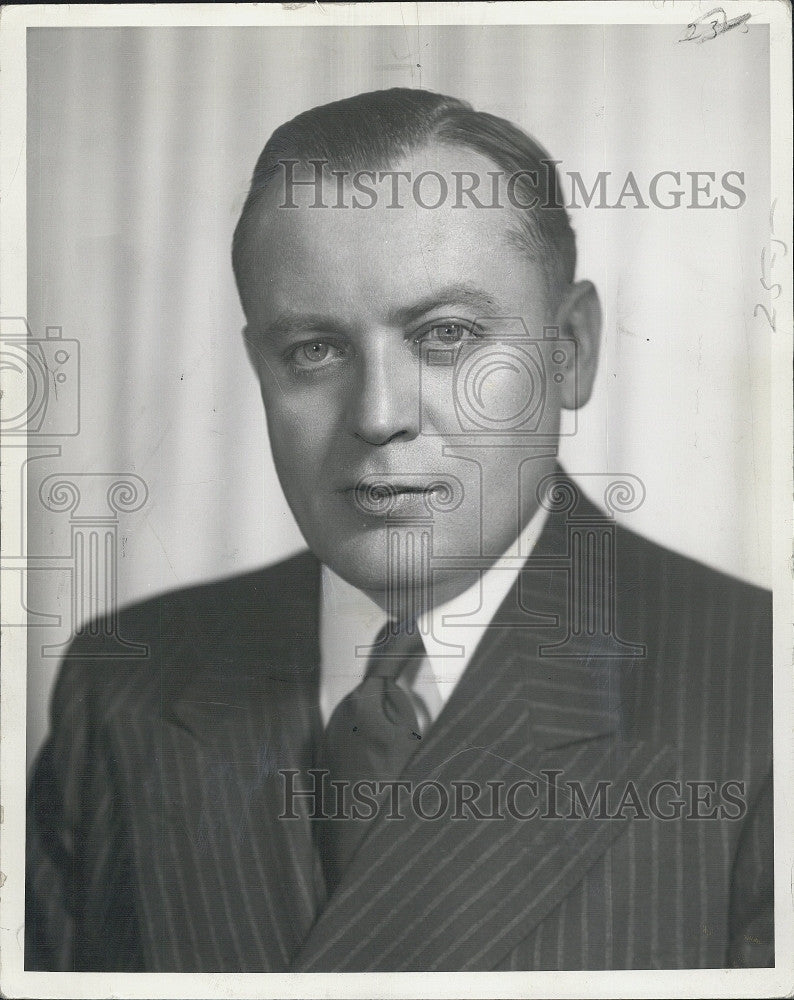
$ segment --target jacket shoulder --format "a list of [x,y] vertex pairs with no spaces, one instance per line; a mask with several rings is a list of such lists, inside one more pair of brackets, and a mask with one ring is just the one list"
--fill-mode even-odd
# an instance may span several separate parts
[[217,579],[160,593],[153,597],[124,606],[118,612],[118,617],[129,625],[155,620],[158,628],[170,620],[203,619],[206,615],[221,612],[228,614],[259,612],[268,608],[295,604],[305,600],[307,592],[316,586],[315,579],[319,571],[316,558],[307,550],[274,564],[242,574]]
[[772,594],[769,590],[712,567],[651,540],[620,525],[616,532],[615,550],[617,579],[622,590],[638,589],[647,592],[653,592],[657,605],[674,609],[687,603],[691,606],[693,596],[695,607],[717,603],[734,606],[736,614],[771,615]]
[[89,686],[95,692],[138,683],[147,687],[164,667],[199,669],[206,663],[233,662],[257,648],[287,658],[295,642],[312,643],[317,627],[320,573],[316,557],[306,551],[261,569],[169,591],[125,606],[82,627],[65,654],[56,688],[56,702],[59,690]]
[[767,768],[771,750],[772,704],[772,594],[768,590],[739,579],[621,528],[615,535],[616,562],[615,613],[618,635],[642,650],[635,663],[626,666],[623,677],[627,704],[633,705],[638,719],[652,720],[651,731],[678,734],[673,742],[683,747],[722,746],[728,754],[747,744],[747,759],[757,759],[759,771]]

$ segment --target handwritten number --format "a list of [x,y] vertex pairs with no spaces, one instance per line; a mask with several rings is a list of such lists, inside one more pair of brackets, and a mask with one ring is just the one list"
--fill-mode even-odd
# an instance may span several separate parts
[[[714,39],[719,35],[739,26],[743,27],[743,33],[748,33],[747,23],[751,16],[750,12],[728,20],[724,8],[719,7],[709,11],[696,21],[689,23],[686,27],[686,34],[677,41],[696,41],[700,43]],[[699,28],[705,25],[710,26],[712,35],[701,34]]]
[[782,286],[778,283],[774,283],[768,284],[763,275],[760,282],[765,290],[771,292],[776,289],[776,294],[772,295],[773,300],[776,300],[782,292]]
[[772,311],[771,318],[769,312],[763,304],[759,303],[755,305],[753,316],[757,317],[759,308],[763,312],[771,328],[772,332],[776,332],[776,311],[773,307]]

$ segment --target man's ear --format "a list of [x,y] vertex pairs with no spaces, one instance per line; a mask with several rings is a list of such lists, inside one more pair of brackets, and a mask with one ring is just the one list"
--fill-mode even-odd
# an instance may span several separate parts
[[563,407],[567,409],[576,409],[584,405],[590,398],[597,368],[602,320],[601,307],[597,291],[591,281],[579,281],[568,286],[558,306],[555,317],[555,324],[558,328],[560,337],[572,340],[576,343],[576,359],[570,358],[571,376],[576,365],[575,377],[564,379],[560,385],[560,396]]

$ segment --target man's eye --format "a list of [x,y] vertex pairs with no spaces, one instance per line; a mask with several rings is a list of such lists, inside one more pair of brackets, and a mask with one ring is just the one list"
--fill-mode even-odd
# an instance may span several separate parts
[[329,345],[319,341],[308,344],[302,345],[298,353],[309,362],[319,362],[325,360],[329,352]]
[[335,347],[327,342],[318,340],[299,345],[290,352],[289,360],[299,368],[306,369],[321,366],[334,358]]
[[476,330],[472,326],[459,321],[446,321],[448,322],[435,323],[425,329],[418,339],[424,341],[435,341],[445,344],[455,344],[474,336],[478,335]]

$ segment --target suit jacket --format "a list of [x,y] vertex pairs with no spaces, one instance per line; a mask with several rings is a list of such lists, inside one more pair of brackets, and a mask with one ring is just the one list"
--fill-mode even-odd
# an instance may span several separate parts
[[[446,706],[405,768],[405,780],[510,785],[534,780],[558,790],[557,803],[532,819],[525,800],[494,818],[376,819],[331,899],[327,898],[307,804],[284,820],[284,769],[310,769],[321,725],[318,706],[319,565],[308,552],[258,572],[157,597],[121,613],[120,632],[150,649],[145,659],[107,658],[104,622],[78,637],[62,666],[53,697],[51,734],[35,768],[29,795],[26,968],[47,970],[272,971],[647,969],[773,965],[770,595],[616,527],[613,629],[605,607],[572,638],[567,636],[578,585],[559,557],[570,556],[569,524],[554,514]],[[593,803],[601,781],[607,785],[608,810]],[[573,802],[569,781],[579,782],[588,801]],[[617,649],[609,629],[627,646]]]

